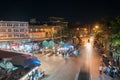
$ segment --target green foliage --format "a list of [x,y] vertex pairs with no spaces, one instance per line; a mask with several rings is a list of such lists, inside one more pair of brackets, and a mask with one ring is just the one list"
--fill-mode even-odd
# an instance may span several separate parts
[[111,21],[111,27],[112,25],[111,30],[112,35],[113,34],[117,34],[120,30],[120,16],[118,16],[114,19],[116,20]]
[[120,45],[120,32],[117,34],[113,35],[111,39],[110,38],[110,43],[115,46],[116,46]]
[[110,23],[111,21],[111,17],[109,16],[107,16],[103,18],[100,20],[100,26],[103,27],[108,27],[112,24]]
[[120,53],[120,44],[118,47],[117,45],[117,49],[116,51],[119,55]]
[[104,33],[102,32],[98,32],[95,37],[97,40],[101,40],[103,37]]
[[113,44],[111,45],[116,46],[117,51],[116,51],[119,55],[120,53],[120,32],[118,32],[118,33],[113,35],[110,40],[110,44]]
[[[120,54],[120,16],[117,16],[115,19],[112,20],[110,20],[110,18],[109,17],[106,17],[101,20],[100,25],[102,27],[102,29],[105,29],[106,31],[105,31],[105,34],[108,34],[112,36],[109,36],[110,39],[109,39],[109,43],[112,44],[113,46],[116,46],[117,51],[116,51],[118,54]],[[96,35],[96,36],[98,39],[101,39],[103,35],[104,36],[105,35],[100,33]],[[106,29],[105,28],[106,28]]]

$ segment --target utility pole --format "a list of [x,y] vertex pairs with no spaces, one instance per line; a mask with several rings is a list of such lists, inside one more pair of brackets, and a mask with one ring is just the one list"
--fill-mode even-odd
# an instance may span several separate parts
[[61,42],[62,40],[62,28],[60,26],[60,32]]
[[89,35],[91,35],[91,25],[88,25],[89,31]]
[[32,32],[31,30],[32,34],[32,53],[34,57],[34,51],[33,47],[34,43],[33,45],[34,33],[33,35],[34,29],[33,31],[34,27],[35,23],[36,23],[36,19],[34,18],[30,20],[30,22],[32,25],[32,30],[31,28]]

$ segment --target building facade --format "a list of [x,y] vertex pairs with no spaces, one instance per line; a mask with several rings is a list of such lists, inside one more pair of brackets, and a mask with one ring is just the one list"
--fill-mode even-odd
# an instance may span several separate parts
[[14,21],[0,21],[0,39],[11,39],[24,38],[29,38],[29,27],[28,29],[29,25],[28,22]]
[[54,37],[54,38],[59,37],[62,35],[62,31],[66,28],[68,27],[68,22],[65,21],[64,18],[56,17],[49,17],[49,20],[47,21],[40,21],[34,18],[32,19],[30,19],[29,31],[30,33],[30,38],[38,38],[36,37],[41,38],[45,37],[43,38],[49,38],[50,39]]
[[53,34],[54,36],[55,37],[60,28],[60,26],[56,26],[42,25],[30,25],[29,28],[29,34],[30,38],[34,38],[33,39],[37,38],[41,39],[42,38],[52,38]]

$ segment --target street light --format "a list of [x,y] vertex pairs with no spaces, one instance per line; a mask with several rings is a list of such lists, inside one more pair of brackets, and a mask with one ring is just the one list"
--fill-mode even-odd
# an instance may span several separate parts
[[86,27],[85,29],[84,27],[84,31],[87,31]]
[[60,38],[62,42],[62,35],[63,37],[62,32],[62,28],[60,26]]
[[100,26],[96,25],[95,28],[98,29],[99,27]]
[[94,28],[93,26],[93,31],[96,32],[98,32],[96,31],[100,28],[99,27],[97,24]]
[[34,57],[34,53],[33,44],[33,29],[31,29],[31,34],[32,32],[31,36],[32,44],[32,53]]
[[52,27],[52,39],[54,42],[54,27]]

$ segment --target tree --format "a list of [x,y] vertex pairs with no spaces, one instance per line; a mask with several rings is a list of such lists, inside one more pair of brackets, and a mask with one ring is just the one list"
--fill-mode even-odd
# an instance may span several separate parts
[[117,34],[120,30],[120,16],[118,16],[114,19],[116,20],[111,21],[111,33],[113,34]]
[[111,25],[111,17],[107,16],[105,17],[100,20],[100,24],[102,25],[99,25],[105,28],[112,26]]
[[97,40],[101,43],[103,44],[104,33],[102,32],[98,32],[98,34],[97,32],[95,36],[96,40]]
[[111,24],[112,20],[112,17],[107,16],[103,18],[102,18],[99,23],[101,28],[106,35],[111,35],[112,33],[111,34],[112,30],[112,22]]
[[110,31],[111,33],[110,40],[109,41],[111,45],[115,47],[117,55],[118,54],[120,54],[120,16],[118,16],[113,20],[111,22],[111,27]]
[[118,33],[113,35],[110,40],[110,44],[113,44],[111,45],[116,46],[116,51],[119,55],[120,53],[120,32],[118,32]]

